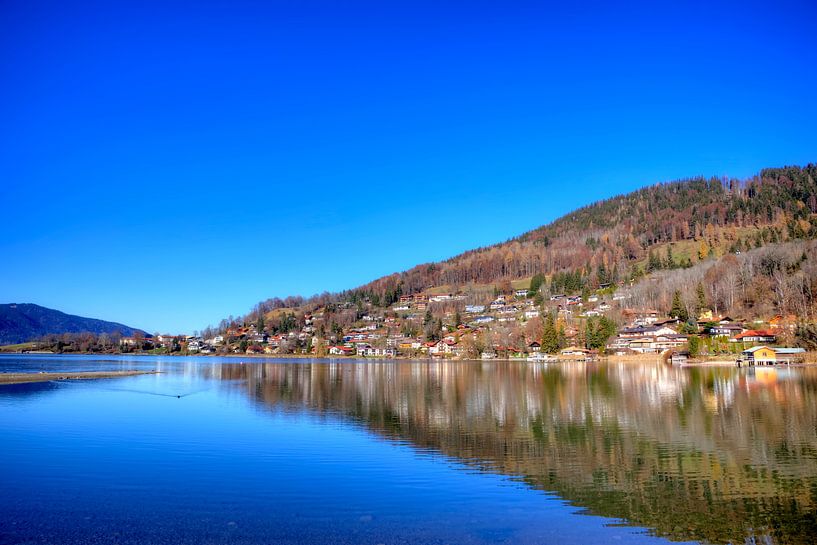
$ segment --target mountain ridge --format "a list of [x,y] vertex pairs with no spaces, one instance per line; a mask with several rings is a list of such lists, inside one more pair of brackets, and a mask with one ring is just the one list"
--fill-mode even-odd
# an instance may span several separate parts
[[32,303],[8,303],[0,305],[0,345],[23,343],[36,339],[45,335],[69,333],[120,334],[124,336],[131,336],[137,332],[144,333],[143,330],[115,322],[69,314]]

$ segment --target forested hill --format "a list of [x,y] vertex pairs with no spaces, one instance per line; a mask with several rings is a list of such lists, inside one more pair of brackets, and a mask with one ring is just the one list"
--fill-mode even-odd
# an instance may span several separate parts
[[551,223],[503,243],[467,252],[440,263],[420,265],[408,271],[379,279],[358,289],[384,296],[398,287],[402,293],[412,293],[442,285],[459,286],[469,283],[484,283],[564,272],[581,272],[591,284],[615,282],[637,273],[636,267],[648,273],[650,251],[661,252],[661,260],[666,259],[665,248],[669,243],[679,243],[674,259],[689,264],[708,257],[783,240],[817,237],[817,164],[804,167],[770,168],[747,180],[698,178],[658,184],[583,207]]
[[299,297],[264,301],[257,310],[295,306],[306,303],[324,304],[333,300],[366,300],[376,305],[389,306],[399,295],[418,293],[433,287],[447,286],[453,291],[469,284],[485,284],[530,277],[540,274],[549,277],[556,290],[560,284],[575,284],[591,288],[604,284],[626,281],[659,268],[689,267],[699,261],[776,242],[817,237],[817,165],[811,164],[804,167],[769,168],[748,179],[696,178],[658,184],[589,205],[509,241],[466,252],[442,262],[419,265],[407,271],[382,277],[366,285],[338,294],[325,294],[306,301]]
[[122,324],[68,314],[34,304],[0,304],[0,345],[21,343],[36,339],[45,335],[69,333],[118,334],[125,336],[131,336],[139,330]]

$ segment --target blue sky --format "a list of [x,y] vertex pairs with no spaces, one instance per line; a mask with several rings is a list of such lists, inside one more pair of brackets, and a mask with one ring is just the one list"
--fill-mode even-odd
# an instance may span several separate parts
[[515,236],[592,201],[656,182],[697,175],[749,176],[764,167],[817,161],[817,34],[814,2],[639,4],[622,5],[460,2],[348,2],[34,2],[5,0],[0,3],[0,100],[1,302],[32,302],[78,314],[119,321],[151,331],[188,332],[245,312],[263,298],[350,288],[385,274]]

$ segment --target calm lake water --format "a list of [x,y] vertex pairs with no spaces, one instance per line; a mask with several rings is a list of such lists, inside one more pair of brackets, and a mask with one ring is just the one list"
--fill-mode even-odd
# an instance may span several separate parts
[[678,369],[656,364],[538,364],[518,362],[378,362],[193,358],[46,356],[0,356],[0,371],[158,369],[164,373],[117,379],[0,386],[0,543],[351,543],[376,544],[431,543],[665,543],[669,541],[796,544],[817,543],[817,369]]

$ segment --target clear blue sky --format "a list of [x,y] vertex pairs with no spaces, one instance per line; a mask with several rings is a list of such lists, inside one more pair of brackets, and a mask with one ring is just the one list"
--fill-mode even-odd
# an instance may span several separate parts
[[0,1],[0,256],[0,302],[33,302],[73,313],[119,321],[151,331],[191,332],[230,314],[240,315],[264,298],[352,288],[378,276],[508,238],[549,221],[582,204],[651,183],[701,174],[747,177],[764,167],[817,161],[817,6],[813,1],[721,4],[709,2],[561,6],[530,2],[175,2],[44,2]]

